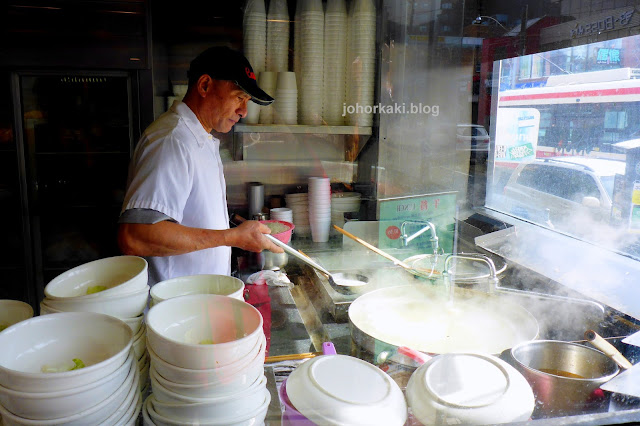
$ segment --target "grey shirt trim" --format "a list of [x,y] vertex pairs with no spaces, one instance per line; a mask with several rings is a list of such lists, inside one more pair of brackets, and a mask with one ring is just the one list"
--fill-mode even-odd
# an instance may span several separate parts
[[167,215],[156,210],[151,209],[139,208],[135,208],[126,210],[121,214],[119,218],[118,223],[131,223],[150,224],[154,224],[159,222],[168,220],[173,222],[177,222],[174,219]]

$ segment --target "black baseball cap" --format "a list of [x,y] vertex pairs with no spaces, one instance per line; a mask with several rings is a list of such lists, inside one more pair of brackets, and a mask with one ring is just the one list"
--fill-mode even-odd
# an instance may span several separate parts
[[226,80],[231,81],[238,85],[244,91],[251,96],[251,100],[257,104],[265,106],[272,103],[274,99],[260,88],[257,84],[255,74],[251,65],[245,56],[240,52],[225,46],[214,46],[201,53],[191,61],[188,76],[189,80],[196,80],[202,75],[207,74],[212,78],[218,80]]

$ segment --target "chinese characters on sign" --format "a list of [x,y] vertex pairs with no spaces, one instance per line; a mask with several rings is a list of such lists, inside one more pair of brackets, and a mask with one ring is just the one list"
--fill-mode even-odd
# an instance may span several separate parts
[[590,23],[584,24],[578,23],[571,31],[571,36],[572,38],[597,34],[603,31],[615,30],[617,24],[619,26],[624,26],[629,24],[634,13],[635,9],[632,9],[621,13],[618,17],[611,15]]
[[620,64],[620,49],[610,48],[602,48],[598,49],[597,56],[597,64]]

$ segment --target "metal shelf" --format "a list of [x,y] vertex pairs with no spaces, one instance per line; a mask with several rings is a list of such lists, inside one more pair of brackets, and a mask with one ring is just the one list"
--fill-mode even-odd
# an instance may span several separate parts
[[320,125],[316,126],[306,125],[283,125],[277,124],[273,125],[261,124],[235,124],[234,131],[238,133],[280,133],[303,134],[324,134],[347,135],[372,135],[372,127],[346,126],[336,126]]

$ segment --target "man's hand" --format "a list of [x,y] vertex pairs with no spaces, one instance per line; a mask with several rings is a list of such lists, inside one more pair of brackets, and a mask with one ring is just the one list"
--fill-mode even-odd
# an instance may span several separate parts
[[240,248],[248,251],[259,252],[265,249],[277,253],[282,253],[284,250],[264,236],[264,234],[270,234],[270,229],[265,225],[257,221],[250,220],[244,222],[237,227],[227,231],[229,239],[227,245]]

